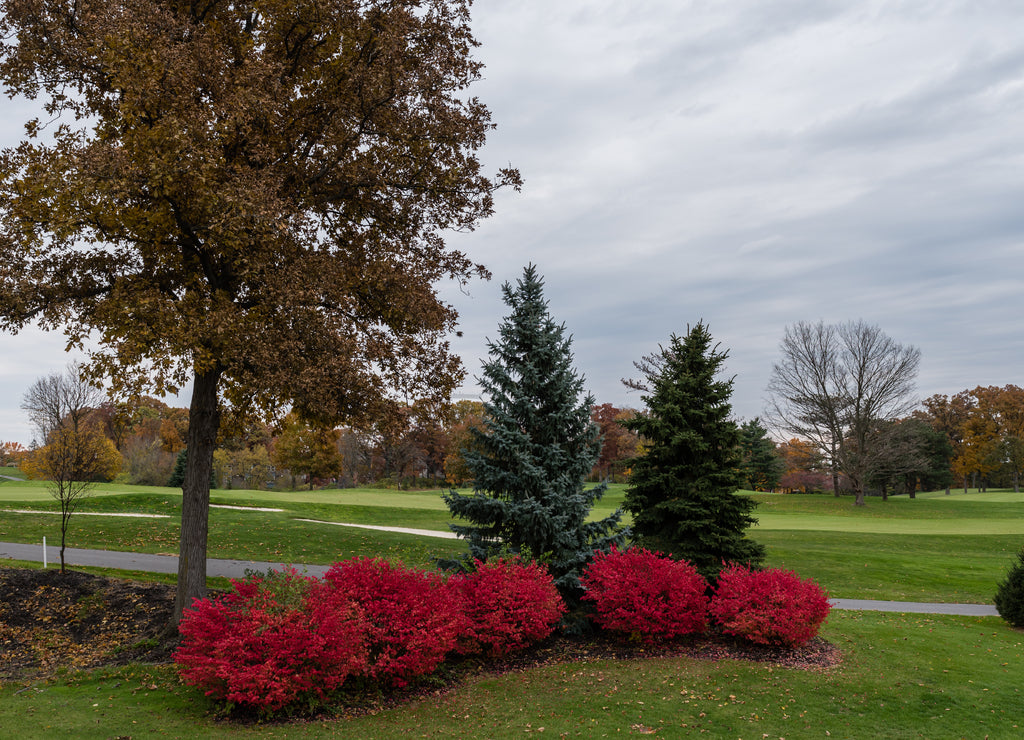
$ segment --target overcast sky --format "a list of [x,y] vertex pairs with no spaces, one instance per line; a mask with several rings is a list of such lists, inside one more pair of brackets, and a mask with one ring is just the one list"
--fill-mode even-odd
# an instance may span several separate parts
[[[442,292],[459,309],[464,337],[453,342],[471,373],[462,397],[475,396],[474,376],[505,311],[499,285],[518,278],[529,261],[544,275],[551,312],[573,334],[576,365],[597,401],[640,407],[640,398],[620,385],[635,360],[703,318],[728,354],[727,373],[735,376],[734,412],[745,419],[763,413],[766,386],[785,326],[796,322],[864,320],[922,351],[919,397],[987,385],[1024,384],[1024,328],[1019,320],[1024,266],[1024,58],[1019,11],[1014,4],[989,0],[883,2],[812,0],[633,0],[477,0],[473,16],[485,78],[473,90],[490,108],[497,127],[481,155],[489,171],[513,164],[526,180],[522,193],[501,193],[495,215],[470,235],[453,235],[451,242],[493,271],[494,280]],[[27,331],[16,337],[0,335],[0,439],[31,440],[19,399],[34,379],[64,366],[63,337]],[[23,109],[6,107],[0,127],[0,145],[20,139]]]

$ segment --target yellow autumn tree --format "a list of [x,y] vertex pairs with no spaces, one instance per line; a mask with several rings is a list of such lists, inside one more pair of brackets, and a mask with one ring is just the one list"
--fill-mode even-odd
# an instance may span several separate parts
[[72,516],[83,499],[87,497],[97,482],[112,480],[121,469],[121,457],[113,443],[92,426],[76,429],[72,426],[58,428],[51,433],[47,444],[31,454],[27,472],[30,476],[47,479],[50,493],[60,503],[61,513],[61,572],[65,572],[65,553],[68,527]]
[[340,430],[307,424],[294,414],[289,414],[282,423],[282,430],[273,443],[272,462],[279,468],[288,470],[292,476],[303,475],[308,477],[309,489],[313,489],[315,479],[324,479],[340,476],[343,469],[343,461],[339,448]]

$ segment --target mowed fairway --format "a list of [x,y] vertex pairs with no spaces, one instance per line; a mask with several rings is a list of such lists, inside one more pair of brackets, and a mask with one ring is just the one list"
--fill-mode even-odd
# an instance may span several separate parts
[[[211,497],[208,557],[272,562],[326,564],[349,557],[378,555],[420,566],[430,566],[435,557],[455,555],[464,549],[457,541],[381,531],[333,526],[330,522],[388,526],[448,532],[449,514],[438,492],[394,492],[365,489],[283,492],[213,490]],[[181,489],[101,484],[81,505],[69,526],[68,545],[74,547],[168,554],[176,554],[181,504]],[[45,535],[51,544],[59,542],[59,517],[41,513],[11,513],[15,511],[57,512],[58,507],[42,483],[33,482],[0,482],[0,541],[39,543]],[[151,515],[147,518],[119,516],[130,513]],[[321,520],[323,524],[302,520]]]
[[1024,493],[1002,492],[960,492],[947,496],[942,492],[920,494],[913,500],[903,496],[888,499],[869,498],[866,507],[854,507],[850,497],[756,494],[758,524],[749,535],[768,546],[768,564],[791,569],[824,585],[834,597],[936,602],[991,603],[996,584],[1003,576],[1014,555],[1024,544]]
[[[1024,494],[1003,491],[980,493],[926,493],[911,501],[908,497],[870,498],[866,507],[853,507],[851,496],[754,494],[758,523],[748,534],[768,547],[768,565],[787,568],[819,581],[834,597],[921,601],[990,603],[996,582],[1001,578],[1014,553],[1024,544]],[[435,557],[449,557],[465,550],[460,541],[336,526],[345,523],[447,532],[452,521],[439,491],[398,491],[375,489],[285,491],[214,490],[211,495],[209,557],[245,560],[325,564],[356,555],[377,555],[428,567]],[[171,554],[176,554],[181,498],[179,489],[100,484],[72,519],[68,539],[70,546]],[[45,535],[50,543],[59,542],[59,519],[52,514],[10,513],[17,510],[57,512],[58,508],[43,482],[0,482],[0,541],[39,543]],[[612,486],[593,511],[593,517],[604,517],[624,501],[625,486]],[[147,518],[92,515],[129,513],[151,515]]]

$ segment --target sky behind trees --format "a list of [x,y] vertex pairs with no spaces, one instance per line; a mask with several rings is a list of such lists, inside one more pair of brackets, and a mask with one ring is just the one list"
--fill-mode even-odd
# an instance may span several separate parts
[[[575,361],[597,401],[639,407],[641,397],[619,381],[635,373],[631,363],[703,319],[729,356],[725,370],[736,378],[733,402],[736,415],[748,419],[763,412],[765,389],[786,326],[800,320],[838,322],[861,319],[922,350],[919,396],[1022,381],[1024,334],[1017,323],[1024,259],[1024,50],[1019,43],[1019,18],[1010,4],[976,0],[890,3],[813,0],[743,0],[729,4],[651,0],[628,4],[601,0],[486,0],[472,11],[485,77],[471,91],[489,106],[497,126],[481,156],[489,173],[511,164],[525,177],[523,193],[499,193],[495,215],[473,233],[452,235],[452,243],[492,269],[494,280],[441,288],[460,313],[463,336],[452,341],[470,373],[461,397],[476,397],[481,360],[503,314],[500,284],[517,278],[530,261],[543,276],[552,315],[572,333]],[[33,381],[81,355],[65,355],[63,336],[29,330],[16,337],[0,334],[0,438],[29,443],[32,433],[19,401]],[[4,101],[0,145],[14,145],[36,108],[30,103]]]

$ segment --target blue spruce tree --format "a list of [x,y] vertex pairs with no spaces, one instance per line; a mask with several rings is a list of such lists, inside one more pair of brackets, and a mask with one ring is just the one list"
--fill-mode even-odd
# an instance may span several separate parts
[[584,479],[598,458],[601,443],[597,426],[591,420],[592,396],[581,397],[584,383],[572,367],[571,338],[566,336],[565,327],[554,322],[543,297],[543,282],[531,264],[515,288],[507,283],[503,286],[504,301],[512,311],[499,327],[499,340],[488,343],[489,357],[479,379],[485,395],[485,429],[472,431],[475,440],[464,456],[474,479],[474,492],[467,496],[451,490],[444,498],[454,516],[469,523],[451,526],[453,531],[469,543],[469,558],[483,560],[505,553],[523,554],[546,564],[563,596],[572,604],[581,593],[579,576],[595,551],[605,551],[624,541],[625,533],[620,527],[621,510],[600,521],[586,522],[594,503],[605,493],[605,483],[585,490]]

